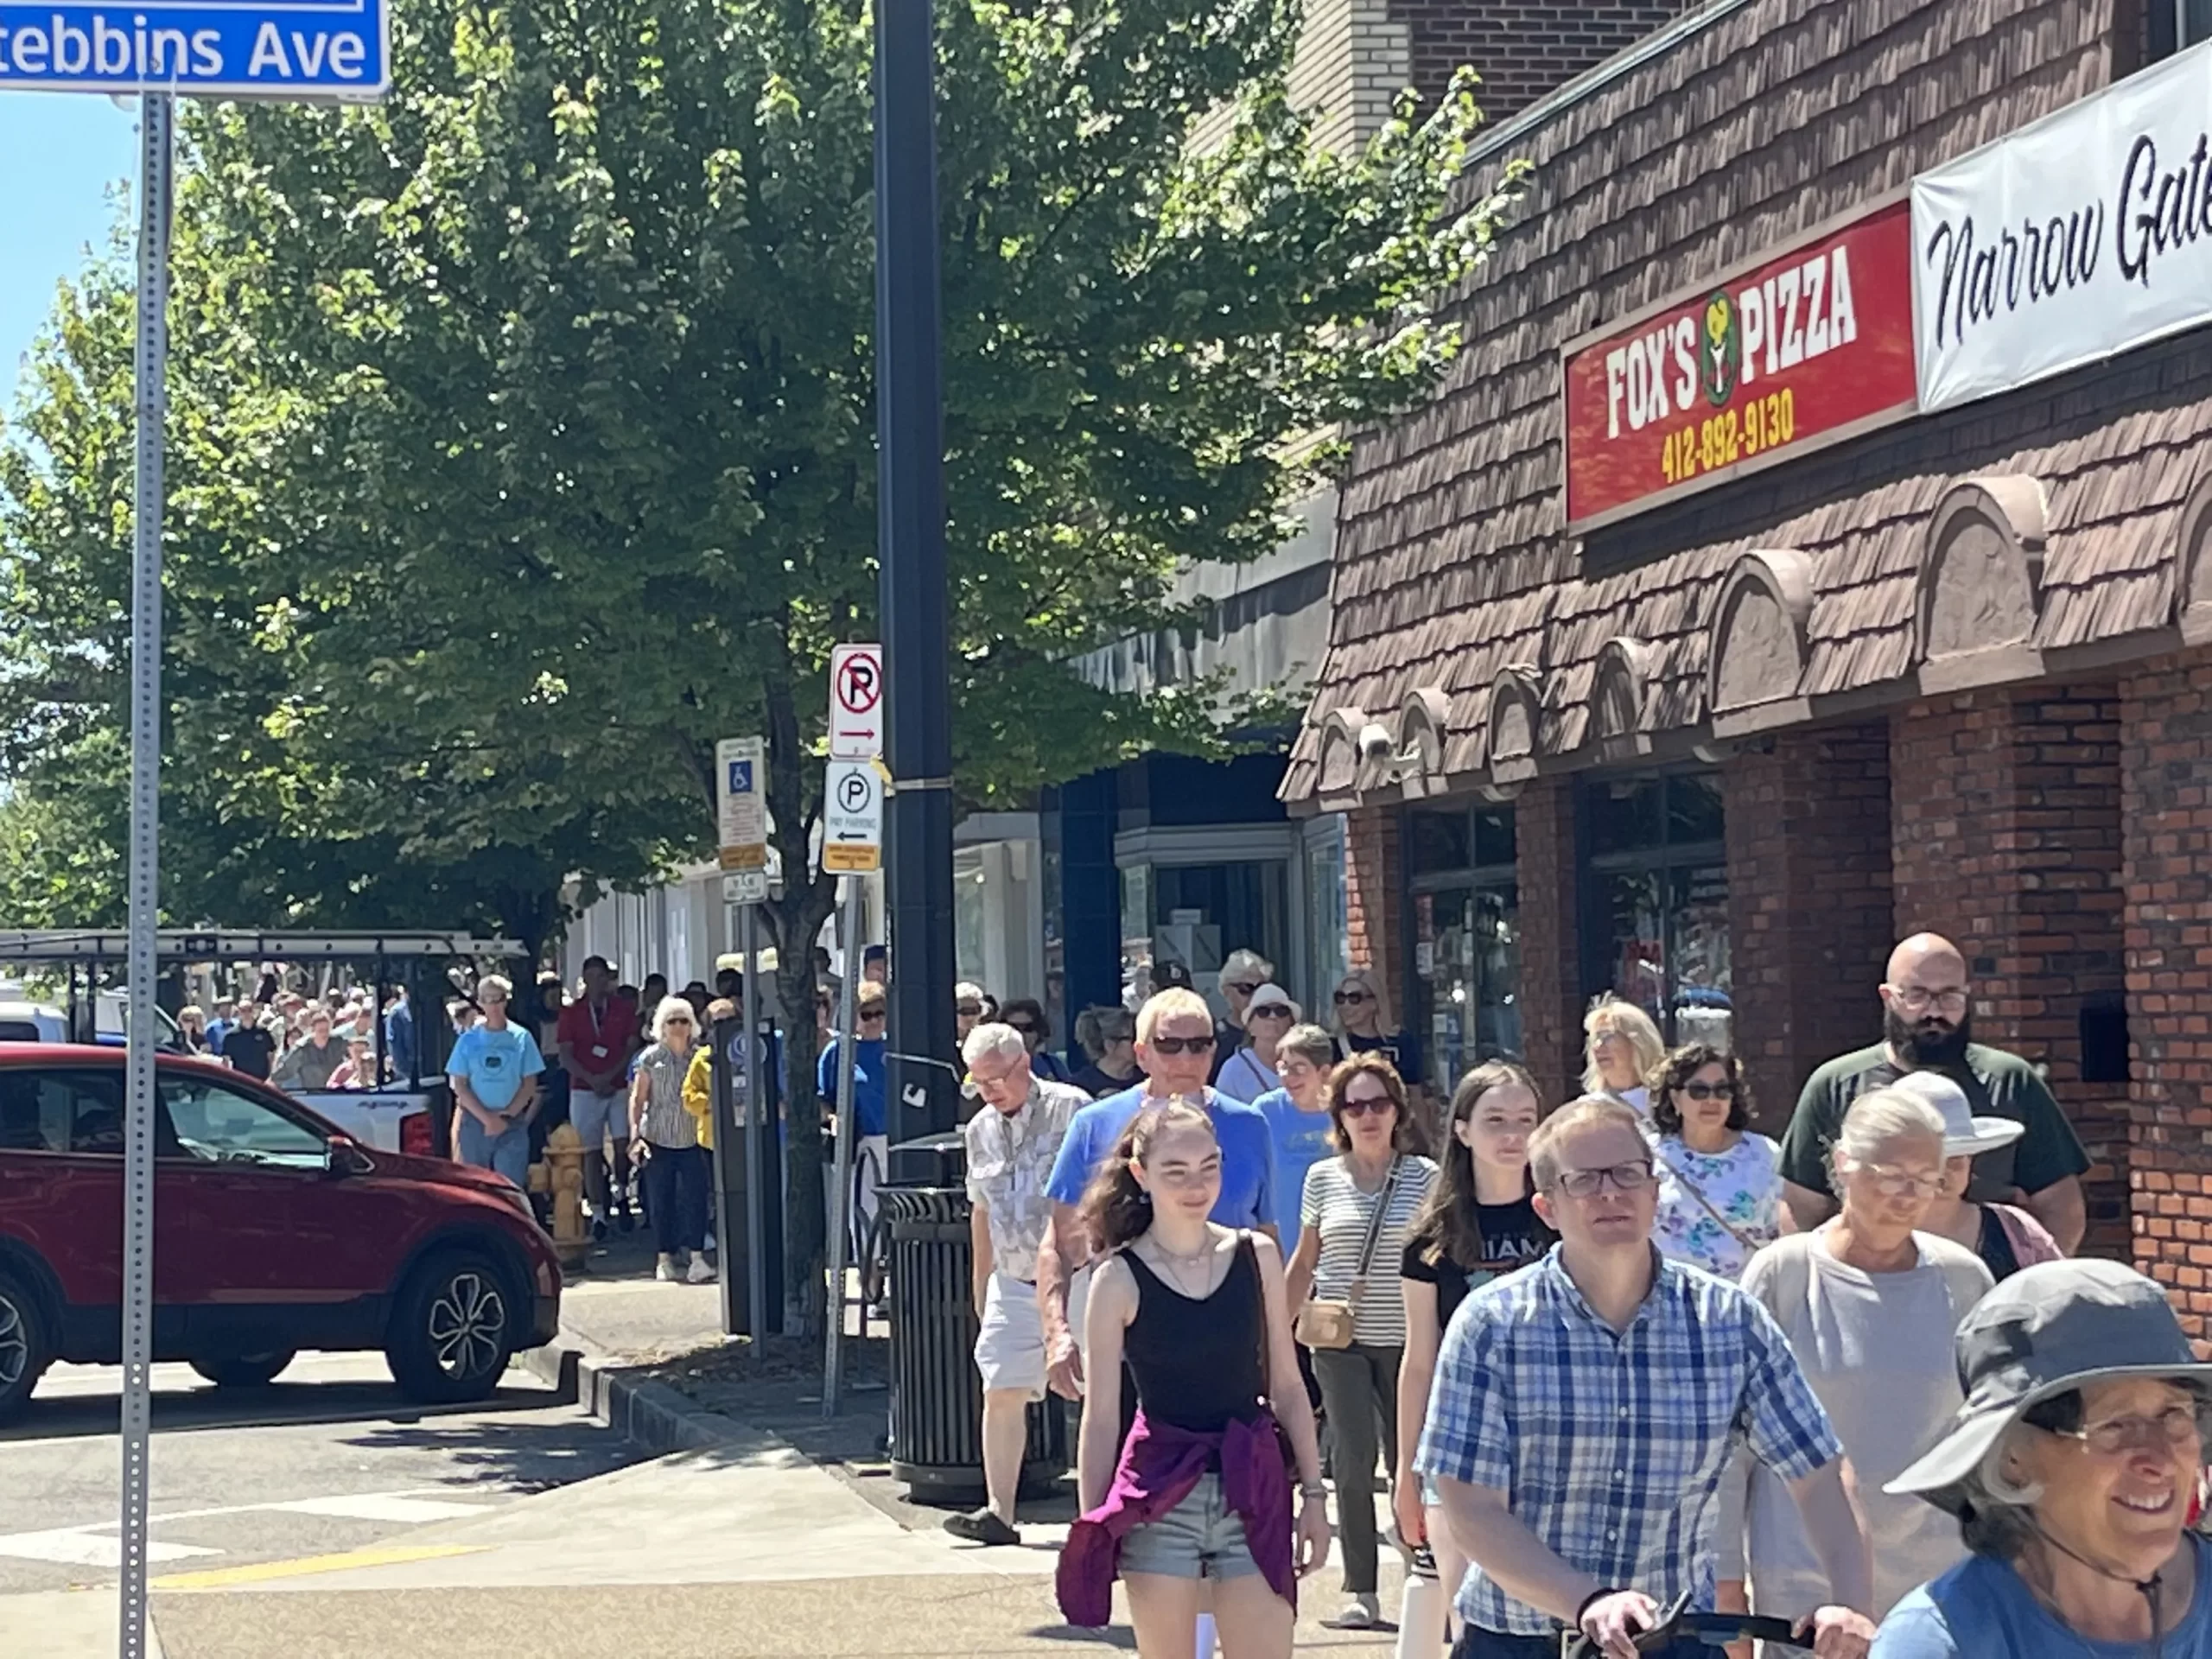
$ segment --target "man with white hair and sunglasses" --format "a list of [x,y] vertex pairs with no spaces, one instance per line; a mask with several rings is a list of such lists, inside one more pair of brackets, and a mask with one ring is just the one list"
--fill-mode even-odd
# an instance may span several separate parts
[[1007,1023],[975,1024],[962,1043],[962,1057],[982,1108],[963,1128],[970,1201],[974,1301],[980,1327],[974,1354],[982,1382],[982,1438],[988,1504],[978,1511],[949,1516],[944,1527],[955,1536],[985,1545],[1018,1545],[1015,1505],[1027,1433],[1028,1406],[1046,1397],[1046,1351],[1037,1292],[1038,1263],[1053,1211],[1047,1185],[1057,1155],[1075,1114],[1090,1103],[1084,1090],[1034,1075],[1025,1035]]

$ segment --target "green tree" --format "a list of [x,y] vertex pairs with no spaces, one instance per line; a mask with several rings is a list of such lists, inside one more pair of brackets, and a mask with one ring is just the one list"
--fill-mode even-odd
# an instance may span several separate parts
[[[226,105],[192,111],[176,255],[178,499],[171,526],[172,819],[193,849],[170,902],[226,920],[281,901],[325,918],[461,891],[534,940],[555,926],[561,875],[632,882],[710,843],[714,740],[752,729],[770,739],[769,803],[785,880],[769,918],[791,1033],[787,1092],[797,1122],[813,1111],[810,948],[831,908],[833,885],[812,867],[828,650],[876,631],[869,32],[855,0],[629,0],[522,8],[420,0],[397,20],[397,91],[382,108],[340,111]],[[1421,124],[1408,111],[1359,155],[1322,153],[1284,90],[1297,10],[1286,0],[1091,0],[1047,10],[950,0],[939,15],[940,159],[957,770],[967,799],[1005,803],[1154,745],[1217,750],[1221,711],[1205,689],[1115,696],[1084,683],[1070,659],[1119,637],[1181,623],[1168,584],[1187,560],[1251,558],[1282,537],[1286,508],[1338,460],[1338,433],[1432,390],[1459,344],[1432,312],[1482,256],[1510,195],[1469,193],[1460,175],[1477,111],[1464,81]],[[47,792],[95,778],[77,762],[105,744],[111,792],[127,552],[127,341],[112,276],[93,276],[64,311],[0,480],[0,518],[19,606],[0,680],[21,702],[14,775]],[[813,1135],[792,1135],[791,1291],[818,1298],[821,1192]],[[1190,136],[1224,107],[1235,118],[1203,151]]]

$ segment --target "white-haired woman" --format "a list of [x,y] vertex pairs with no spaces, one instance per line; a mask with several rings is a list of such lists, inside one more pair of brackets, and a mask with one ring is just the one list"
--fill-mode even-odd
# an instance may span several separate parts
[[630,1128],[633,1158],[642,1160],[646,1208],[657,1236],[657,1279],[704,1283],[715,1278],[704,1254],[709,1183],[707,1154],[699,1143],[698,1121],[684,1106],[683,1088],[696,1035],[696,1016],[689,1001],[671,995],[660,1001],[652,1020],[652,1044],[639,1057],[630,1096]]
[[1642,1007],[1608,993],[1592,1002],[1584,1019],[1586,1067],[1582,1083],[1586,1094],[1611,1096],[1632,1107],[1641,1117],[1649,1119],[1650,1109],[1648,1080],[1665,1060],[1668,1050],[1657,1026]]
[[1873,1642],[1872,1659],[1980,1659],[1980,1656],[2089,1656],[2107,1659],[2204,1659],[2212,1655],[2212,1543],[2188,1529],[2192,1500],[2204,1459],[2203,1428],[2212,1367],[2201,1363],[2160,1286],[2128,1268],[2103,1261],[2060,1261],[2027,1267],[1990,1292],[1958,1331],[1955,1361],[1967,1396],[1944,1436],[1886,1490],[1923,1498],[1955,1521],[1968,1558],[1907,1596],[1890,1611]]
[[[1953,1354],[1956,1330],[1993,1282],[1973,1251],[1916,1230],[1943,1181],[1946,1124],[1923,1097],[1892,1086],[1860,1096],[1845,1117],[1831,1154],[1832,1184],[1840,1200],[1839,1214],[1810,1233],[1782,1238],[1757,1252],[1743,1271],[1740,1285],[1774,1315],[1841,1440],[1857,1478],[1859,1503],[1873,1559],[1876,1618],[1964,1550],[1942,1515],[1915,1498],[1882,1492],[1942,1430],[1962,1402]],[[1720,1538],[1721,1576],[1728,1577],[1732,1545],[1747,1553],[1751,1604],[1754,1611],[1799,1620],[1827,1599],[1827,1576],[1803,1533],[1787,1488],[1761,1469],[1751,1474],[1747,1525]]]

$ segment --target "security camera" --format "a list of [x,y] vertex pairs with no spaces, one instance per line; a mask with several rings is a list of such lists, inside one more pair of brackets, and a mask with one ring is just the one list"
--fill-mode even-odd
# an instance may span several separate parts
[[1392,757],[1395,747],[1391,734],[1386,727],[1377,721],[1369,721],[1363,726],[1357,738],[1358,751],[1363,759],[1376,762],[1386,761]]

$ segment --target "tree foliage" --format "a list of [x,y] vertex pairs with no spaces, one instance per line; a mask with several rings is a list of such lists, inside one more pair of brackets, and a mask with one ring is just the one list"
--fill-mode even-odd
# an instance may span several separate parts
[[[165,897],[179,918],[226,921],[482,923],[539,940],[558,925],[562,879],[629,884],[709,843],[714,740],[753,729],[771,739],[769,801],[785,881],[772,916],[787,1007],[803,1008],[831,885],[811,868],[828,650],[876,632],[869,27],[858,0],[571,0],[529,7],[419,0],[397,15],[397,92],[374,110],[213,105],[190,111],[175,258]],[[1219,711],[1203,688],[1125,696],[1087,686],[1069,659],[1116,639],[1179,623],[1168,584],[1186,560],[1249,558],[1277,543],[1287,507],[1334,462],[1333,445],[1296,440],[1374,419],[1431,389],[1458,345],[1431,313],[1486,248],[1504,198],[1465,199],[1459,174],[1476,112],[1465,82],[1418,124],[1408,110],[1359,155],[1323,153],[1284,88],[1297,11],[1285,0],[1082,0],[1044,8],[947,0],[938,19],[946,428],[957,782],[966,799],[1001,804],[1149,747],[1217,747]],[[11,725],[8,836],[66,817],[89,843],[119,849],[129,535],[129,296],[111,264],[91,271],[59,312],[0,467],[0,535],[13,601],[0,669]],[[66,870],[0,890],[19,910],[90,902]],[[819,1186],[795,1167],[793,1206],[818,1236]],[[791,1098],[810,1101],[809,1044],[792,1044]],[[1193,128],[1227,106],[1225,137],[1194,149]]]

